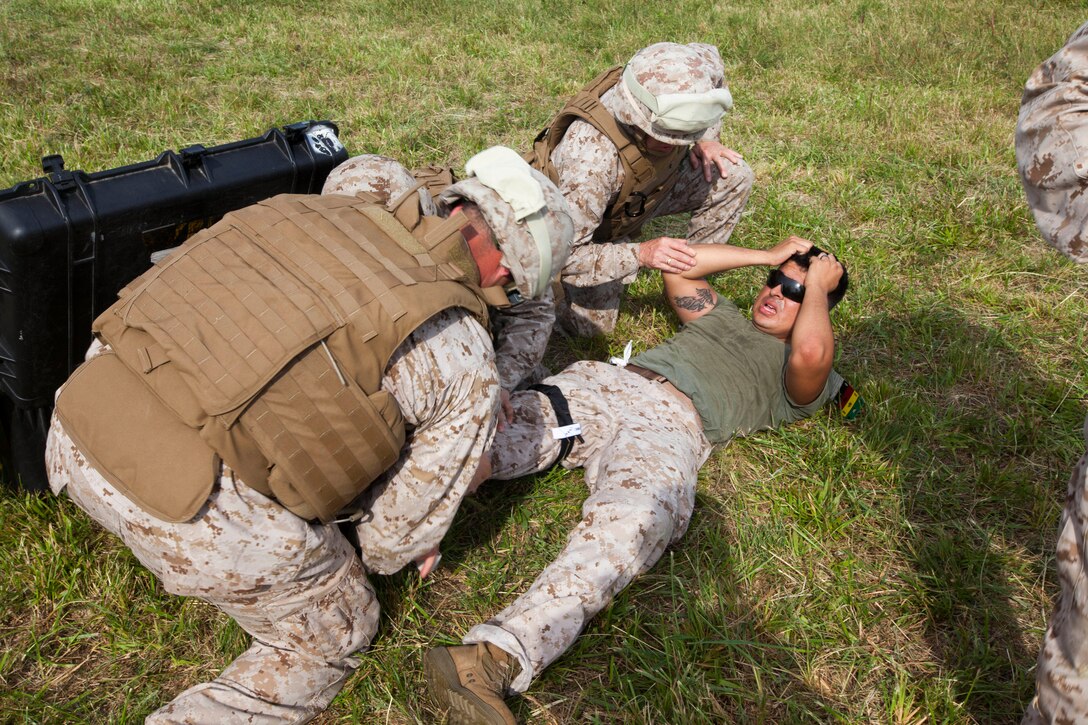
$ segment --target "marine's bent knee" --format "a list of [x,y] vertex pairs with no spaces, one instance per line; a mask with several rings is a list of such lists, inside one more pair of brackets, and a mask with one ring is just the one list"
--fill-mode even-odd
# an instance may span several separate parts
[[751,191],[755,181],[755,175],[753,170],[743,158],[736,163],[728,162],[728,173],[724,176],[719,176],[715,183],[715,190],[730,191],[734,193],[742,192],[746,194]]
[[[377,631],[380,608],[373,589],[357,556],[351,555],[334,578],[318,591],[307,592],[303,601],[269,603],[263,611],[275,633],[251,632],[274,645],[297,651],[309,658],[333,664],[345,664],[355,654],[369,648]],[[229,612],[247,629],[246,624],[235,612]]]

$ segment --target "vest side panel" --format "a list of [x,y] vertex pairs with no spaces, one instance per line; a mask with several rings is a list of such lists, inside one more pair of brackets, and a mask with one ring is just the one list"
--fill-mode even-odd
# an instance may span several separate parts
[[181,422],[115,354],[106,352],[82,364],[62,387],[57,400],[56,413],[66,432],[103,477],[136,504],[158,518],[172,522],[188,521],[199,511],[217,480],[219,459],[200,437],[197,431]]

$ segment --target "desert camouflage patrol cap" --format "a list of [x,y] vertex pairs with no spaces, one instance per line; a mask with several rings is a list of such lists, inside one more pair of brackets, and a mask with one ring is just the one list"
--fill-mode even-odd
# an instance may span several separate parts
[[696,43],[686,45],[668,42],[652,44],[637,52],[626,65],[623,76],[612,92],[604,96],[603,103],[619,122],[638,128],[657,140],[675,145],[685,145],[699,140],[705,131],[719,122],[722,116],[732,108],[732,99],[724,82],[724,67],[717,49],[712,45]]
[[466,165],[467,178],[454,184],[439,194],[439,203],[450,207],[461,199],[476,203],[492,231],[503,258],[502,263],[510,270],[517,288],[524,297],[539,299],[565,264],[573,237],[573,224],[566,201],[556,186],[545,176],[531,167],[514,151],[505,147],[492,147],[474,156]]
[[1071,37],[1064,47],[1038,67],[1029,78],[1025,87],[1015,137],[1017,163],[1028,202],[1042,236],[1063,254],[1080,263],[1088,262],[1088,23],[1084,23]]

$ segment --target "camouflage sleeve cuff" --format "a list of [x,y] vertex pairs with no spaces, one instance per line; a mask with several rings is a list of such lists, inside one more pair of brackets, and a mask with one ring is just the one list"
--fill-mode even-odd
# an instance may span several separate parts
[[640,267],[638,255],[639,253],[640,243],[636,242],[627,242],[618,246],[624,249],[628,256],[627,262],[622,267],[624,273],[620,280],[625,285],[633,283],[638,274]]
[[700,139],[702,141],[720,141],[720,139],[722,128],[722,124],[720,120],[719,122],[705,131]]
[[495,355],[501,386],[508,391],[512,391],[536,369],[543,359],[555,319],[555,305],[550,287],[540,300],[527,300],[515,307],[500,312],[493,317],[493,327],[495,331]]

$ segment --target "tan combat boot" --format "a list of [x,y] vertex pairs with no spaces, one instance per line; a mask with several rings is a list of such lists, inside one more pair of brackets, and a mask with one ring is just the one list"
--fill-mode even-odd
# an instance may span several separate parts
[[491,643],[479,643],[464,646],[432,648],[424,654],[424,668],[431,698],[437,706],[447,710],[449,725],[516,725],[516,720],[504,702],[504,695],[513,679],[520,671],[520,664],[512,655]]

